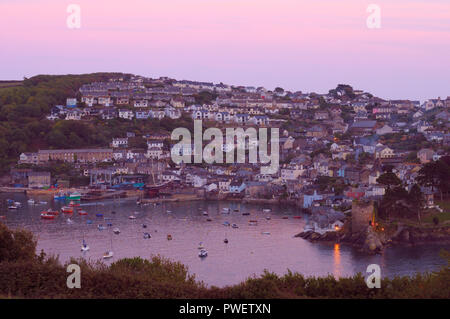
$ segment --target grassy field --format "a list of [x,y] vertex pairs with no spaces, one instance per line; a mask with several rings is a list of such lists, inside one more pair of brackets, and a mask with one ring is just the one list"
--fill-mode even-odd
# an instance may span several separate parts
[[23,81],[0,81],[0,88],[5,88],[12,87],[21,86],[23,85]]
[[443,201],[436,201],[436,204],[442,209],[443,209],[444,212],[449,213],[450,213],[450,200],[445,200]]

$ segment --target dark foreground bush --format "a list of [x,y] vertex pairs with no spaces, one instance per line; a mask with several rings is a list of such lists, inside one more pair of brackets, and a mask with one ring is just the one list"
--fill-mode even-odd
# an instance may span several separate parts
[[[101,262],[89,263],[82,259],[69,261],[66,265],[60,264],[56,258],[46,256],[42,253],[38,256],[29,254],[29,250],[36,247],[32,237],[20,230],[20,236],[14,236],[15,233],[0,224],[0,287],[0,296],[7,296],[23,298],[225,298],[229,299],[236,298],[446,298],[450,298],[450,269],[448,265],[436,273],[418,274],[413,277],[399,277],[392,279],[382,279],[381,289],[368,289],[361,273],[352,277],[336,279],[332,276],[317,278],[313,277],[305,278],[301,274],[289,272],[283,277],[266,271],[260,278],[250,278],[240,284],[223,288],[207,287],[202,283],[196,281],[194,276],[188,274],[188,270],[183,264],[155,256],[150,260],[139,258],[122,259],[108,266]],[[77,263],[81,269],[81,289],[68,289],[66,283],[68,274],[65,269],[69,263]],[[4,239],[12,246],[5,245]],[[448,252],[444,256],[450,260]]]

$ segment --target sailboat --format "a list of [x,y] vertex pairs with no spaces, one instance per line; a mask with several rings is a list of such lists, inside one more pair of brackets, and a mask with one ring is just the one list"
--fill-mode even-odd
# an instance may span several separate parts
[[88,251],[90,249],[88,245],[87,244],[83,238],[83,243],[81,247],[81,251],[84,252]]
[[200,250],[200,251],[198,255],[200,258],[204,258],[207,257],[208,253],[207,250],[204,249]]
[[110,250],[106,251],[103,255],[103,259],[108,259],[112,258],[114,254],[112,250],[112,237],[111,240]]

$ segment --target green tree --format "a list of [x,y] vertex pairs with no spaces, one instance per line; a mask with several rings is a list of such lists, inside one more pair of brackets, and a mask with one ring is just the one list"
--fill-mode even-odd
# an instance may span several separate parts
[[397,177],[397,175],[391,172],[387,172],[380,175],[377,180],[377,183],[387,186],[390,190],[391,186],[397,186],[401,184],[401,180]]
[[420,187],[416,184],[414,184],[411,189],[408,195],[409,202],[414,208],[416,212],[418,221],[421,222],[421,211],[424,205],[425,201],[423,194],[421,191]]

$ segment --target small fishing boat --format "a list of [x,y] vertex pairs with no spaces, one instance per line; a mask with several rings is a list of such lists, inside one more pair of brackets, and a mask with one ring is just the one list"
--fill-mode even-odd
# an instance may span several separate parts
[[293,216],[294,219],[300,219],[303,217],[301,216]]
[[67,224],[73,224],[73,220],[69,218],[66,220]]
[[257,226],[257,220],[250,220],[249,222],[249,226]]
[[21,207],[22,206],[21,202],[14,202],[14,205],[18,207]]
[[26,202],[30,205],[34,205],[35,203],[36,202],[32,199],[30,199]]
[[86,224],[87,223],[88,224],[92,224],[93,223],[92,220],[87,220]]
[[95,217],[99,217],[99,218],[103,217],[103,214],[99,213],[95,215],[97,216]]
[[70,199],[68,200],[80,200],[81,198],[81,194],[78,192],[74,192],[70,194],[68,198]]
[[272,217],[268,216],[267,215],[266,220],[271,220],[271,218]]
[[41,213],[45,213],[51,215],[55,215],[55,216],[59,215],[59,212],[55,210],[53,210],[50,208],[48,209],[46,210],[48,211],[44,211]]
[[73,212],[73,207],[65,206],[64,205],[61,209],[62,212],[65,213],[72,214]]
[[143,236],[144,239],[148,239],[152,237],[151,236],[148,232],[145,232]]
[[224,243],[228,244],[227,243],[229,242],[227,238],[225,238],[224,241]]
[[80,206],[80,203],[77,203],[73,201],[70,201],[69,206],[72,207],[76,207]]
[[47,201],[39,201],[38,204],[41,205],[46,205],[47,203]]
[[205,249],[201,249],[198,255],[201,259],[202,258],[207,257],[208,253]]
[[50,220],[52,220],[56,217],[54,215],[46,214],[47,213],[43,213],[39,216],[43,219]]
[[55,199],[53,200],[64,200],[66,199],[66,195],[64,193],[60,192],[56,194],[55,194],[53,198]]
[[101,224],[100,223],[97,227],[99,231],[104,230],[107,228]]
[[85,252],[89,250],[90,249],[86,242],[85,241],[84,239],[83,242],[83,243],[81,247],[81,251]]
[[8,209],[18,209],[18,206],[14,205],[10,205],[9,207],[8,205]]
[[83,210],[82,210],[81,209],[78,213],[80,214],[78,215],[85,216],[89,214],[85,211]]
[[236,212],[239,212],[239,209],[235,209],[232,211]]
[[286,216],[283,216],[282,219],[288,219],[290,217]]
[[167,236],[167,240],[172,240],[172,237],[169,233]]
[[114,234],[120,234],[120,229],[118,228],[114,228],[113,231]]
[[225,226],[230,226],[230,223],[227,221],[226,221],[222,224]]
[[263,209],[263,212],[271,212],[271,209]]
[[239,228],[237,224],[233,223],[231,227],[234,228]]
[[211,218],[207,218],[206,221],[211,222],[213,220]]
[[249,212],[245,212],[241,214],[244,216],[247,216],[251,214]]
[[165,212],[169,214],[173,212],[171,210],[167,210],[167,211]]
[[132,215],[128,217],[130,218],[129,219],[133,220],[137,218],[136,217]]
[[203,216],[208,216],[209,215],[207,211],[203,211],[202,215],[203,213]]
[[147,225],[145,224],[142,225],[143,228],[147,228]]
[[223,214],[230,214],[230,209],[228,208],[223,208],[222,213]]
[[263,235],[270,235],[270,232],[262,232]]

